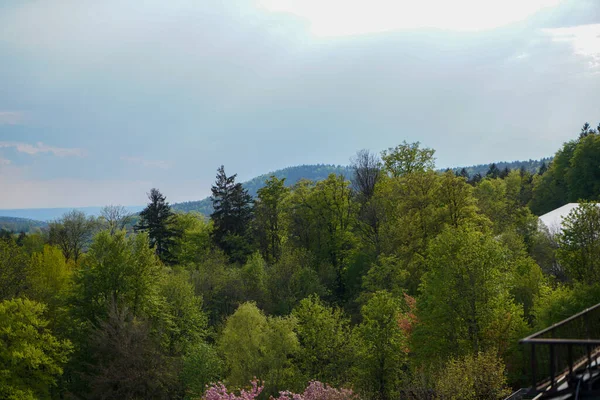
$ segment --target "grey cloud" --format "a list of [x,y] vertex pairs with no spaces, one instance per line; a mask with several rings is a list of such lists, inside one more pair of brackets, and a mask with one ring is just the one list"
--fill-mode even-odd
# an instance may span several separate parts
[[[0,104],[3,109],[32,109],[27,131],[6,130],[9,142],[39,142],[89,149],[88,157],[59,163],[32,167],[32,175],[78,179],[126,179],[134,181],[153,179],[152,184],[169,188],[172,201],[207,194],[219,164],[244,179],[281,167],[305,163],[345,163],[357,149],[368,148],[378,151],[408,139],[436,149],[440,167],[549,156],[566,140],[576,136],[579,124],[597,117],[597,95],[600,83],[586,59],[576,53],[572,42],[556,40],[544,30],[591,23],[600,5],[591,1],[566,1],[558,8],[520,23],[487,32],[465,33],[425,30],[329,39],[311,37],[302,20],[258,11],[247,1],[205,1],[49,0],[31,2],[0,14],[3,36],[0,42]],[[121,154],[139,154],[122,160]]]

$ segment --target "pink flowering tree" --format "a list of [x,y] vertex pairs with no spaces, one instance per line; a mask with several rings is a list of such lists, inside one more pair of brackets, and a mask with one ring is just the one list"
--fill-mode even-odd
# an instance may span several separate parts
[[[358,396],[348,389],[337,389],[329,386],[318,381],[311,381],[303,393],[298,394],[287,391],[281,392],[278,398],[271,397],[270,400],[359,400]],[[241,389],[237,395],[233,390],[231,391],[221,382],[210,385],[201,400],[256,400],[263,390],[264,386],[255,378],[251,383],[251,387],[249,390]]]
[[264,386],[256,379],[251,381],[251,388],[247,390],[242,388],[237,396],[234,391],[229,391],[225,385],[220,382],[210,385],[206,391],[202,399],[205,400],[255,400],[263,390]]
[[358,396],[349,389],[337,389],[329,386],[318,381],[311,381],[302,394],[296,394],[288,391],[280,392],[280,397],[271,400],[358,400]]

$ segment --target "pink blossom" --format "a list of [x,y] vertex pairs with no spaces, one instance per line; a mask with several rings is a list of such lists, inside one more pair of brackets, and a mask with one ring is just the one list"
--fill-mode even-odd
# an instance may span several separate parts
[[236,395],[233,391],[230,393],[225,385],[221,382],[212,385],[208,388],[203,397],[203,400],[255,400],[260,394],[265,386],[259,384],[258,379],[251,380],[251,389],[247,391],[248,390],[243,389],[239,391],[239,395]]
[[297,394],[287,391],[280,392],[279,398],[273,399],[271,400],[358,400],[358,397],[350,389],[337,389],[326,385],[318,381],[311,381],[302,394]]

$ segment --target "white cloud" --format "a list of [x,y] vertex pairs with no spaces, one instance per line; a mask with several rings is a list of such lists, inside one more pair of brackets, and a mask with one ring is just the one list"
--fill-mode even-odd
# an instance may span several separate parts
[[23,123],[24,119],[24,113],[20,111],[12,111],[0,110],[0,125],[17,125]]
[[526,19],[540,10],[558,5],[563,0],[452,0],[383,0],[361,1],[331,0],[257,0],[259,5],[268,11],[286,13],[305,19],[310,23],[313,34],[320,36],[340,36],[372,33],[407,29],[434,28],[457,31],[475,31],[491,29]]
[[119,159],[128,163],[140,165],[147,168],[169,169],[170,165],[166,162],[161,160],[149,160],[138,157],[129,157],[123,156]]
[[10,165],[11,163],[11,161],[7,159],[0,157],[0,166],[5,165]]
[[25,143],[19,142],[0,142],[0,148],[15,148],[19,152],[31,155],[36,155],[40,153],[50,153],[56,156],[61,157],[73,156],[82,157],[85,155],[85,151],[83,149],[73,148],[64,148],[49,146],[41,142],[34,144]]
[[571,27],[551,29],[545,29],[544,32],[550,35],[555,42],[562,42],[571,44],[575,54],[584,57],[588,60],[590,67],[595,68],[600,68],[600,24],[589,24]]

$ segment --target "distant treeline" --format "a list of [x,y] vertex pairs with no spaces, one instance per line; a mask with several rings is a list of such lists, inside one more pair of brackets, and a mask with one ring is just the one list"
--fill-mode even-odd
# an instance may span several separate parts
[[[256,197],[258,190],[265,186],[265,182],[270,176],[274,176],[280,179],[285,179],[285,186],[290,187],[302,179],[307,179],[315,182],[324,180],[331,174],[342,175],[348,177],[352,177],[352,169],[348,166],[340,166],[325,164],[318,164],[314,165],[304,165],[289,167],[258,176],[242,184],[252,197]],[[212,203],[209,196],[203,200],[177,203],[173,205],[173,210],[186,212],[195,211],[207,216],[213,212]]]
[[39,228],[43,228],[47,226],[47,223],[40,221],[23,218],[9,217],[0,217],[0,231],[3,230],[11,232],[23,232],[28,233],[33,231]]
[[[314,165],[304,165],[289,167],[255,177],[249,181],[242,183],[243,186],[252,197],[256,197],[258,190],[265,186],[265,182],[270,176],[274,176],[279,179],[285,179],[285,184],[288,188],[292,186],[302,179],[306,179],[316,182],[324,180],[331,174],[341,175],[350,178],[353,173],[351,167],[347,166],[323,164],[318,164]],[[500,171],[523,169],[531,174],[536,174],[542,166],[546,167],[552,162],[552,157],[547,157],[539,160],[534,160],[505,162],[505,161],[489,164],[482,164],[464,167],[451,168],[451,170],[458,174],[464,169],[467,174],[466,178],[470,179],[474,177],[478,174],[482,177],[486,176],[490,170],[490,166],[494,166]],[[207,216],[214,212],[210,196],[201,200],[185,202],[173,204],[173,210],[183,212],[188,212],[195,211]]]
[[509,162],[503,161],[490,164],[481,164],[465,167],[452,168],[451,170],[459,174],[464,168],[469,178],[473,177],[479,173],[482,177],[486,176],[492,165],[496,166],[498,170],[523,170],[532,174],[537,174],[544,164],[546,168],[550,164],[553,158],[551,157],[546,157],[539,160],[515,161]]

